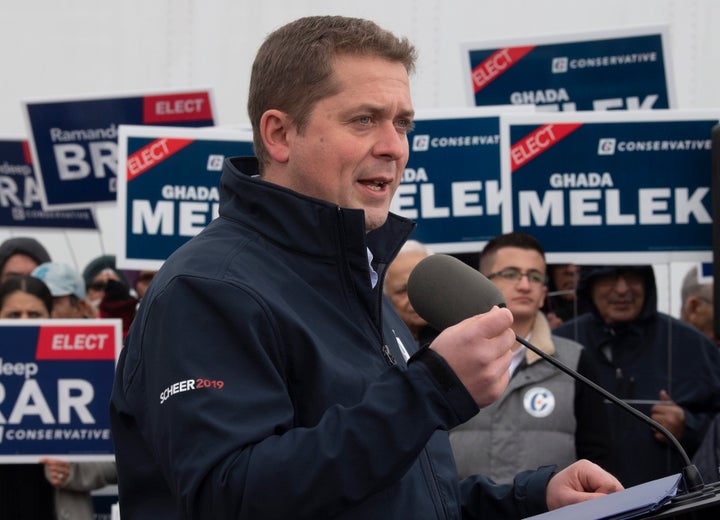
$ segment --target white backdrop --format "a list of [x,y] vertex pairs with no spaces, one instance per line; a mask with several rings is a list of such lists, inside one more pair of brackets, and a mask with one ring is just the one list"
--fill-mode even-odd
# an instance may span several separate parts
[[[720,107],[720,3],[716,0],[440,0],[253,0],[64,0],[27,0],[1,3],[0,68],[3,78],[0,88],[0,137],[27,137],[20,101],[24,100],[181,87],[212,87],[219,125],[246,125],[247,121],[245,106],[250,66],[256,50],[268,32],[294,18],[314,14],[338,14],[367,17],[415,42],[420,54],[417,73],[412,81],[415,108],[443,108],[463,105],[465,99],[460,58],[460,42],[666,24],[670,26],[670,47],[679,108]],[[69,262],[80,269],[96,255],[116,252],[115,208],[106,204],[96,209],[100,232],[0,230],[0,242],[10,236],[32,234],[47,246],[54,260]],[[659,267],[661,309],[676,314],[680,279],[688,264]]]

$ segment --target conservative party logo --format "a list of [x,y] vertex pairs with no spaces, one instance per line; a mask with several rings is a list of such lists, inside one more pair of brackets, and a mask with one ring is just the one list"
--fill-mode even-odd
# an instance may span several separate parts
[[598,152],[597,150],[598,155],[614,155],[616,147],[616,138],[600,138],[598,145]]
[[542,387],[533,387],[526,392],[523,398],[523,403],[525,411],[534,417],[541,418],[549,416],[553,411],[555,407],[555,398],[551,391]]
[[568,71],[568,57],[554,57],[551,63],[551,70],[552,74],[565,73]]
[[207,169],[209,171],[222,171],[222,168],[224,160],[224,155],[212,154],[208,156]]
[[412,151],[428,151],[430,143],[430,135],[426,134],[416,135],[413,138]]

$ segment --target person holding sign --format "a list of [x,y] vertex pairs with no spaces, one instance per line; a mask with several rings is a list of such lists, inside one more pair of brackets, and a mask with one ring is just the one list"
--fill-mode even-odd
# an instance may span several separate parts
[[[87,462],[73,463],[53,458],[42,458],[39,464],[22,464],[0,465],[0,506],[8,518],[29,519],[71,518],[75,520],[92,520],[94,513],[90,491],[116,482],[115,462]],[[51,289],[40,279],[32,276],[15,276],[0,285],[0,317],[21,319],[76,318],[83,317],[71,315],[56,316],[54,307],[67,290],[79,299],[84,294],[84,284],[78,274],[63,264],[44,263],[35,270],[49,282]],[[67,311],[66,302],[60,302],[60,310]],[[18,510],[9,509],[11,503],[17,504]],[[21,498],[28,493],[28,501]],[[57,292],[52,296],[51,291]]]
[[[45,478],[42,464],[0,464],[0,507],[4,518],[11,518],[15,520],[32,520],[53,518],[54,509],[52,488]],[[15,275],[0,284],[0,319],[48,319],[52,311],[52,297],[48,288],[42,281],[33,277]]]
[[54,499],[55,519],[60,520],[68,519],[77,520],[93,520],[95,516],[91,492],[117,482],[115,463],[103,461],[89,461],[73,463],[59,459],[47,457],[40,460],[44,467],[45,478],[55,488]]
[[[506,384],[513,335],[510,310],[496,308],[442,331],[429,348],[418,351],[411,334],[383,294],[384,271],[414,227],[388,210],[407,163],[414,111],[408,86],[416,55],[413,46],[367,20],[320,15],[296,20],[270,33],[256,56],[250,81],[249,108],[257,159],[226,158],[221,183],[219,217],[167,259],[143,299],[119,360],[110,409],[117,464],[121,514],[124,519],[167,518],[475,518],[519,518],[621,489],[616,479],[588,460],[556,473],[554,466],[523,473],[510,485],[498,486],[479,474],[459,482],[446,432],[500,396]],[[413,357],[404,357],[400,342]]]

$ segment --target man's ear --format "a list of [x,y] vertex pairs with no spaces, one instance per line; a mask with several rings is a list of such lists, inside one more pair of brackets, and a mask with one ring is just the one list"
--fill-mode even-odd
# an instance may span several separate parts
[[696,296],[689,296],[685,303],[686,311],[688,316],[694,316],[700,303],[700,299]]
[[284,163],[288,161],[289,157],[289,139],[294,127],[288,114],[279,110],[273,109],[267,111],[262,115],[259,128],[262,140],[269,155],[273,160],[279,163]]

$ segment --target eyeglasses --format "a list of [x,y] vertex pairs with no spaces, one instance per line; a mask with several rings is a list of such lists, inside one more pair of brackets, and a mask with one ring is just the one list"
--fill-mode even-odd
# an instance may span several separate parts
[[105,291],[107,286],[107,282],[97,281],[99,282],[94,282],[89,285],[88,285],[87,289],[95,291]]
[[530,284],[537,285],[545,285],[547,282],[547,276],[543,273],[537,270],[530,270],[526,272],[522,272],[519,268],[509,267],[487,275],[487,278],[491,280],[497,278],[505,282],[512,283],[517,283],[525,276],[527,277]]

